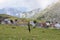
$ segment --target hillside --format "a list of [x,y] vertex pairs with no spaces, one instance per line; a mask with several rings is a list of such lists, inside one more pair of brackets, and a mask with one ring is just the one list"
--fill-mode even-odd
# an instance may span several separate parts
[[[20,18],[13,16],[5,14],[0,14],[0,19],[8,18],[9,19],[13,20],[18,19],[16,20],[21,20],[21,22],[26,21],[29,21],[33,19],[27,18]],[[23,20],[24,21],[22,21],[22,20]]]
[[46,8],[42,10],[40,8],[40,11],[36,13],[35,14],[35,15],[31,17],[35,19],[41,17],[43,15],[49,10],[50,10],[52,6],[57,4],[57,1],[56,3],[52,3],[52,4],[47,6]]
[[[0,23],[0,40],[60,40],[60,30],[58,29],[59,30],[55,29],[50,29],[38,28],[32,29],[32,28],[31,26],[31,30],[30,34],[27,27],[16,26],[10,25],[1,25]],[[16,28],[13,28],[14,27]]]
[[5,14],[0,14],[0,20],[2,18],[6,18],[14,20],[14,19],[18,19],[19,18],[15,17]]
[[60,0],[59,2],[55,4],[49,8],[48,8],[42,12],[43,15],[38,17],[39,20],[42,16],[42,19],[51,21],[55,21],[60,22]]

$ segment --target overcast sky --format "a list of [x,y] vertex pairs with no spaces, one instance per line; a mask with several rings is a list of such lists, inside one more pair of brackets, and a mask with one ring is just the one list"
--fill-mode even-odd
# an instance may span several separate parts
[[59,0],[0,0],[0,9],[3,8],[8,7],[12,7],[19,8],[17,7],[22,8],[25,10],[26,9],[31,10],[37,8],[42,8],[42,9],[46,8],[46,7],[54,2],[57,2]]

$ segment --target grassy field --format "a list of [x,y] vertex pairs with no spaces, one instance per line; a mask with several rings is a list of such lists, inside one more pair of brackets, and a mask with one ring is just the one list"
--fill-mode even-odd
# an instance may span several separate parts
[[60,40],[60,30],[54,29],[50,29],[38,28],[32,29],[32,28],[31,26],[31,30],[30,34],[27,28],[28,27],[23,27],[10,25],[1,25],[0,23],[0,40]]

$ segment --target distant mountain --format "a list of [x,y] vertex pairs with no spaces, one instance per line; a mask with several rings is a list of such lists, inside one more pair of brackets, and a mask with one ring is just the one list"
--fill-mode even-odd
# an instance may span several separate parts
[[15,15],[21,13],[21,11],[15,8],[2,8],[4,9],[0,9],[0,14],[6,14],[14,16],[18,16],[17,17],[19,16]]
[[42,18],[42,19],[51,21],[58,22],[60,23],[60,0],[59,2],[48,8],[42,12],[43,15],[38,17],[38,19]]
[[24,15],[24,18],[33,18],[33,16],[39,13],[40,11],[41,13],[41,9],[39,7],[38,9],[34,9],[34,10],[28,12],[24,12],[22,16],[23,17]]
[[3,9],[0,9],[0,14],[3,14],[7,12]]
[[21,18],[30,18],[36,14],[37,13],[41,11],[41,9],[40,8],[32,10],[33,11],[30,11],[24,12],[20,10],[22,9],[18,8],[2,8],[4,9],[0,9],[0,14],[7,14],[13,16],[15,16]]

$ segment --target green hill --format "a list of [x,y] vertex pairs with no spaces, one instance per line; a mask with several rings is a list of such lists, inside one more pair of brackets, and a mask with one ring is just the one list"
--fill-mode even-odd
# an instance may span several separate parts
[[23,21],[27,21],[27,22],[31,20],[33,19],[31,19],[27,18],[29,19],[25,18],[20,18],[12,16],[5,14],[0,14],[0,20],[6,18],[13,20],[18,19],[16,20],[21,20],[23,23]]
[[0,14],[0,20],[2,18],[6,18],[14,20],[15,19],[19,19],[19,18],[12,16],[5,14]]
[[42,18],[42,19],[51,21],[55,21],[60,22],[60,0],[59,2],[46,9],[42,12],[43,15],[38,17],[38,19]]

